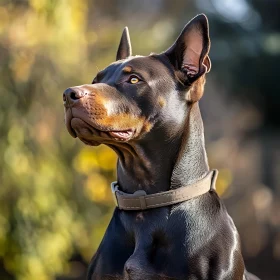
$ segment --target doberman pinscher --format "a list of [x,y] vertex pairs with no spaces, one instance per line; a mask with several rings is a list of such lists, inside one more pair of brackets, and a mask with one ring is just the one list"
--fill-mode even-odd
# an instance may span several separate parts
[[205,74],[209,72],[211,67],[209,56],[210,43],[207,17],[202,14],[197,16],[186,25],[173,45],[163,53],[146,56],[132,56],[128,28],[124,30],[117,53],[117,60],[98,73],[92,83],[69,88],[63,93],[66,126],[70,134],[86,144],[94,146],[105,144],[114,150],[118,155],[117,174],[117,183],[113,183],[112,188],[117,206],[99,249],[94,256],[89,267],[88,279],[100,280],[107,279],[155,280],[170,279],[210,279],[215,280],[228,279],[232,280],[257,279],[245,269],[237,230],[224,205],[215,191],[215,179],[217,171],[210,171],[205,148],[203,124],[198,103],[203,94],[205,82]]

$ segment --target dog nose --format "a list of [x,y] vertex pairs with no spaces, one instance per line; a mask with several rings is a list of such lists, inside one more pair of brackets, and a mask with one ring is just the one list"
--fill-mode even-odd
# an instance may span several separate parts
[[74,88],[70,88],[66,89],[64,93],[63,94],[63,101],[65,105],[68,104],[73,104],[78,100],[83,97],[87,94],[82,88],[76,87]]

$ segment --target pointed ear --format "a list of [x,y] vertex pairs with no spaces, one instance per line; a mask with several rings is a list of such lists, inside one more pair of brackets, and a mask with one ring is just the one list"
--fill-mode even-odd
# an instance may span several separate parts
[[122,35],[118,49],[117,53],[116,60],[120,60],[125,59],[130,56],[132,55],[132,51],[131,44],[130,40],[129,31],[127,27],[125,27],[123,31]]
[[185,83],[192,83],[202,75],[210,71],[211,65],[210,59],[208,55],[210,48],[210,43],[208,22],[207,18],[204,14],[200,14],[191,20],[184,28],[179,36],[175,42],[165,53],[168,57],[174,66],[176,70],[182,71],[183,75],[181,75]]

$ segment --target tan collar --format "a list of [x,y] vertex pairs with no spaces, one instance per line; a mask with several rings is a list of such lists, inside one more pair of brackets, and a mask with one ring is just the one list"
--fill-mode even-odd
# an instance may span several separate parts
[[179,203],[199,196],[206,193],[206,192],[215,190],[215,185],[218,173],[218,170],[211,170],[204,178],[200,180],[195,183],[176,189],[158,193],[148,195],[145,191],[139,190],[132,194],[125,193],[119,190],[117,182],[112,182],[111,187],[116,206],[120,209],[125,210],[144,210],[152,208],[156,208]]

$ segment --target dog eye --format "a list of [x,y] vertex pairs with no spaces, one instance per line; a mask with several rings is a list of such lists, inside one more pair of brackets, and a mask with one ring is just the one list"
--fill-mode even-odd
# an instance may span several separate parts
[[139,78],[135,76],[132,76],[131,78],[130,76],[129,83],[134,84],[138,83],[139,82]]

